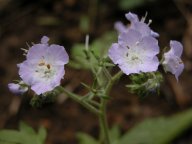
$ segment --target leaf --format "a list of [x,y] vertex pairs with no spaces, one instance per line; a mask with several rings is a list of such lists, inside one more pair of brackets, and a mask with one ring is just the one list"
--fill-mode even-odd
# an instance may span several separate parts
[[79,133],[78,132],[77,137],[79,141],[79,144],[98,144],[98,143],[94,138],[87,134],[83,133]]
[[3,142],[1,141],[16,143],[22,143],[22,136],[21,138],[22,134],[20,132],[13,130],[0,130],[0,141]]
[[72,47],[71,54],[72,59],[69,64],[69,66],[70,66],[77,69],[91,69],[93,65],[95,68],[98,64],[98,58],[102,59],[100,58],[106,57],[107,53],[108,50],[111,44],[116,41],[116,36],[114,32],[107,32],[102,36],[94,41],[93,41],[91,45],[89,45],[89,48],[91,52],[89,59],[90,60],[88,60],[86,55],[84,51],[85,51],[85,45],[83,44],[76,44]]
[[20,131],[14,130],[0,130],[0,144],[2,143],[7,144],[5,143],[10,144],[44,144],[45,139],[46,135],[46,132],[44,128],[40,128],[38,134],[38,136],[35,132],[31,127],[26,124],[22,122],[20,124]]
[[69,61],[69,66],[74,67],[72,68],[83,69],[90,69],[90,64],[86,57],[84,50],[85,49],[85,45],[83,44],[75,44],[72,48],[71,53],[71,55],[72,59],[70,63]]
[[118,126],[116,125],[115,124],[109,132],[110,142],[111,140],[112,144],[119,144],[120,134],[120,130]]
[[44,143],[46,139],[47,133],[46,129],[43,127],[41,127],[38,132],[39,139],[42,144]]
[[31,134],[35,134],[35,132],[32,127],[31,127],[25,123],[24,122],[20,122],[19,128],[21,132],[25,132]]
[[129,143],[134,144],[167,144],[171,142],[173,140],[179,135],[191,126],[192,120],[192,110],[188,110],[188,111],[178,114],[169,118],[162,117],[158,118],[156,118],[148,119],[141,123],[135,127],[130,131],[125,134],[121,139],[120,144],[125,144]]

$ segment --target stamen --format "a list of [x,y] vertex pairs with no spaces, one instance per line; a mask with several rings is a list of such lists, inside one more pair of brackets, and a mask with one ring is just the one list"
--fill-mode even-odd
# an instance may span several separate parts
[[148,27],[152,22],[151,18],[148,23]]
[[142,17],[141,22],[145,22],[145,20],[148,14],[148,12],[146,12],[144,17]]
[[47,68],[50,69],[51,65],[50,67],[50,64],[47,64]]
[[45,64],[45,62],[41,62],[37,65],[42,66],[46,65]]

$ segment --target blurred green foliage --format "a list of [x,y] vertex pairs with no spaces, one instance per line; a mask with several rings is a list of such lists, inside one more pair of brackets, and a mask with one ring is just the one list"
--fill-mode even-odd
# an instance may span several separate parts
[[[91,69],[92,65],[91,67],[92,64],[97,65],[98,63],[98,57],[103,58],[107,56],[107,52],[112,43],[116,41],[117,38],[115,32],[108,32],[104,34],[104,35],[97,39],[92,42],[89,46],[89,48],[92,53],[92,55],[88,55],[91,57],[87,57],[85,49],[85,44],[76,44],[72,47],[71,54],[71,58],[72,58],[70,62],[69,61],[69,66],[70,66],[77,69]],[[91,60],[91,64],[90,62]]]
[[86,33],[89,31],[90,27],[90,20],[88,16],[84,15],[85,16],[81,16],[79,26],[82,31]]
[[173,116],[168,118],[163,117],[155,118],[148,119],[144,121],[135,127],[130,131],[125,134],[121,139],[120,144],[125,144],[129,143],[134,144],[167,144],[171,142],[173,140],[179,136],[177,135],[183,134],[181,133],[192,126],[192,109],[187,111]]
[[41,129],[40,127],[37,133],[36,133],[33,128],[26,124],[27,123],[21,122],[19,127],[19,131],[15,130],[7,130],[9,129],[0,130],[0,144],[44,144],[46,137],[47,134],[45,128],[41,127]]
[[[91,136],[87,134],[83,133],[79,133],[78,132],[77,137],[79,141],[79,144],[98,144],[100,143]],[[112,129],[109,130],[109,135],[111,140],[111,144],[120,144],[119,142],[120,134],[120,130],[118,126],[116,125],[115,124],[112,128]]]
[[153,2],[157,0],[119,0],[119,7],[124,10],[126,10],[140,6],[149,2]]
[[[122,136],[119,135],[121,135],[120,130],[118,126],[114,126],[109,132],[110,139],[112,144],[163,144],[168,144],[170,143],[181,134],[192,126],[192,108],[191,110],[185,111],[181,113],[175,115],[171,117],[167,117],[151,118],[145,120],[139,124],[134,127],[129,131]],[[97,144],[100,142],[98,142],[92,137],[88,135],[83,133],[78,133],[78,138],[80,142],[79,144]]]

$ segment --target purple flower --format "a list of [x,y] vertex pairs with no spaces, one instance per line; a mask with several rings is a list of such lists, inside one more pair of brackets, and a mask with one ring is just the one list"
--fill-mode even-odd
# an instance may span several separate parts
[[175,76],[178,82],[178,78],[179,76],[182,72],[184,68],[184,65],[180,57],[181,57],[183,49],[183,47],[181,43],[177,41],[172,41],[174,40],[170,41],[170,45],[171,49],[167,52],[164,55],[164,61],[162,63],[163,66],[165,71],[168,71],[175,75]]
[[129,12],[130,13],[125,14],[125,16],[131,23],[131,25],[129,27],[125,25],[121,22],[116,22],[115,25],[115,29],[120,33],[127,31],[130,29],[136,30],[137,31],[141,33],[142,37],[149,36],[155,37],[159,37],[159,34],[150,29],[150,27],[149,26],[152,21],[150,20],[147,25],[145,22],[145,18],[142,18],[140,21],[137,15],[133,13]]
[[158,67],[159,63],[158,58],[155,56],[159,53],[159,49],[158,42],[154,37],[148,36],[142,37],[141,33],[135,30],[130,30],[128,31],[120,34],[118,39],[118,43],[114,43],[109,50],[108,54],[110,58],[114,63],[118,65],[123,72],[128,75],[133,73],[148,72],[156,71]]
[[15,83],[9,83],[8,86],[9,90],[13,93],[17,95],[21,95],[27,91],[28,89],[28,87],[22,82],[21,82],[17,84]]
[[42,43],[33,45],[28,51],[27,55],[26,56],[26,60],[20,64],[18,64],[19,70],[19,74],[22,79],[27,85],[31,86],[31,89],[35,91],[37,95],[53,90],[55,87],[60,85],[60,82],[63,77],[65,73],[64,69],[64,65],[69,62],[69,57],[64,47],[59,45],[54,44],[50,45],[47,43],[49,39],[49,38],[45,36],[41,38],[41,42]]
[[122,33],[128,30],[128,26],[124,25],[122,22],[118,21],[116,23],[115,21],[114,28],[120,33]]

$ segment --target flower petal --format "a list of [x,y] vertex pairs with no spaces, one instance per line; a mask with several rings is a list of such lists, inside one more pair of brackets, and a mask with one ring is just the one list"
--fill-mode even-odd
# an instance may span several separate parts
[[54,44],[50,45],[47,49],[46,54],[46,59],[52,63],[56,64],[57,65],[63,65],[67,63],[68,63],[69,59],[69,57],[64,47],[59,45]]
[[158,54],[159,52],[159,50],[158,41],[154,38],[150,36],[146,36],[148,37],[144,37],[140,43],[139,42],[138,47],[140,47],[140,51],[141,53],[145,53],[145,55],[150,56],[154,56]]
[[171,52],[175,53],[173,54],[175,55],[179,57],[180,57],[183,51],[183,47],[181,43],[177,41],[171,40],[170,42]]
[[126,28],[128,27],[121,22],[119,21],[117,22],[115,22],[114,27],[119,33],[123,33],[123,32],[127,31],[128,28]]
[[131,23],[135,22],[139,22],[139,19],[137,15],[133,13],[129,12],[130,13],[125,14],[125,16]]
[[118,42],[119,44],[124,46],[133,47],[136,43],[142,39],[141,34],[137,31],[136,30],[132,30],[130,29],[129,31],[121,33],[120,34],[118,38]]
[[127,53],[128,49],[124,47],[122,47],[117,43],[113,43],[115,44],[112,44],[111,48],[109,50],[108,55],[110,58],[114,63],[115,64],[122,63],[119,61],[121,61],[126,53]]

